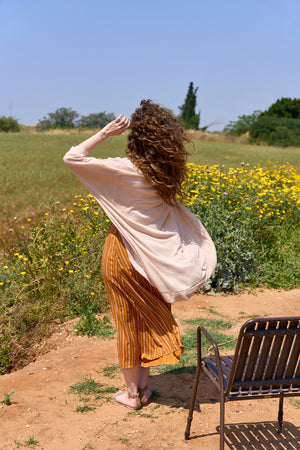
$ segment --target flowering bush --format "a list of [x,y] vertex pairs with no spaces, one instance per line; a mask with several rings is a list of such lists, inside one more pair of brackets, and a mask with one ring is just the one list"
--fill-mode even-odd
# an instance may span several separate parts
[[12,235],[10,240],[3,240],[1,247],[0,262],[0,366],[9,366],[8,351],[12,350],[11,343],[30,332],[34,333],[36,337],[45,335],[49,324],[53,319],[60,320],[78,315],[90,315],[107,310],[107,304],[101,272],[101,258],[105,237],[109,224],[108,219],[99,208],[92,196],[88,194],[86,198],[77,195],[71,209],[61,208],[58,202],[52,204],[50,208],[41,205],[41,214],[39,219],[33,222],[31,219]]
[[[264,168],[258,165],[251,168],[242,163],[240,168],[225,170],[224,166],[198,166],[193,164],[189,165],[189,175],[185,185],[186,195],[186,206],[198,216],[210,234],[215,243],[218,255],[218,263],[214,276],[201,290],[234,291],[246,283],[253,285],[263,284],[268,280],[267,284],[273,287],[292,287],[297,281],[294,270],[298,271],[298,283],[299,283],[299,265],[294,268],[299,251],[297,247],[299,228],[300,178],[292,166],[271,164]],[[280,236],[286,236],[287,228],[294,230],[285,244],[285,260],[288,259],[288,250],[292,252],[289,263],[291,271],[287,271],[288,267],[282,269],[282,246],[277,244],[281,241]],[[274,280],[268,278],[265,267],[271,259],[274,265],[277,258],[279,265],[278,272]],[[275,280],[281,277],[278,285]],[[275,249],[279,250],[275,258]],[[289,285],[289,276],[292,281]]]

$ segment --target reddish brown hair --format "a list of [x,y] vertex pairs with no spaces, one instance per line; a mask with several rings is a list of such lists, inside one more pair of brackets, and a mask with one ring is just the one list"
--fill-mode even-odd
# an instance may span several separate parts
[[131,129],[128,139],[128,147],[126,153],[135,166],[142,172],[145,177],[159,193],[165,202],[173,206],[177,203],[177,198],[183,198],[182,183],[186,177],[187,171],[186,163],[189,153],[185,150],[184,143],[189,140],[188,136],[178,123],[176,119],[173,115],[157,104],[155,104],[150,100],[143,100],[140,107],[136,110],[132,116],[130,125]]

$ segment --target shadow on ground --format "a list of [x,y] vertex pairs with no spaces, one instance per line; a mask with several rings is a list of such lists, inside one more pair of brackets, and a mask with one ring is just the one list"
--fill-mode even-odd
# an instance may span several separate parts
[[229,448],[229,449],[240,450],[240,449],[255,450],[259,448],[266,450],[277,450],[281,449],[288,450],[295,450],[300,449],[300,428],[295,426],[289,422],[283,422],[283,428],[281,433],[278,433],[278,422],[274,421],[275,422],[254,423],[238,424],[230,424],[225,426],[225,441]]
[[[225,427],[225,442],[229,449],[234,450],[256,450],[260,449],[267,450],[300,450],[300,428],[295,426],[289,422],[283,422],[283,428],[281,433],[278,433],[278,422],[276,421],[269,422],[226,424]],[[214,435],[215,433],[210,434],[202,435],[195,435],[189,439],[191,440],[195,440],[199,439],[199,446],[202,437]],[[217,433],[219,433],[219,427],[217,427]]]

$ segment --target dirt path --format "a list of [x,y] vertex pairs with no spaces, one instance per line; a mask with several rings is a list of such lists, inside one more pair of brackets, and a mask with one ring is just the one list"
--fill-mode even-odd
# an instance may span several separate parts
[[[89,378],[106,386],[123,387],[123,381],[119,372],[115,370],[109,378],[102,370],[117,364],[116,345],[115,339],[104,341],[96,338],[78,337],[72,331],[72,321],[58,327],[55,333],[47,343],[52,349],[21,370],[0,377],[0,401],[6,393],[15,392],[11,397],[13,404],[9,406],[0,404],[0,449],[33,448],[50,450],[117,449],[133,449],[154,450],[158,448],[181,450],[205,448],[212,450],[218,449],[219,437],[216,430],[219,416],[219,404],[212,400],[218,398],[217,391],[204,375],[200,383],[197,398],[201,405],[201,412],[196,408],[191,429],[191,439],[185,442],[184,434],[194,375],[186,373],[177,374],[167,373],[151,376],[150,384],[157,394],[152,403],[137,413],[106,400],[87,403],[95,405],[95,409],[84,413],[76,412],[76,407],[85,405],[77,395],[69,392],[70,386]],[[300,406],[298,402],[287,399],[284,403],[284,431],[280,437],[276,432],[277,409],[278,399],[270,399],[255,401],[231,402],[226,405],[225,421],[227,428],[225,449],[300,449]],[[175,304],[173,311],[182,328],[184,319],[211,317],[211,308],[234,323],[232,334],[236,335],[241,324],[250,316],[279,316],[300,314],[300,290],[288,291],[259,291],[255,294],[216,297],[196,295],[188,302]],[[31,437],[39,445],[28,447]]]

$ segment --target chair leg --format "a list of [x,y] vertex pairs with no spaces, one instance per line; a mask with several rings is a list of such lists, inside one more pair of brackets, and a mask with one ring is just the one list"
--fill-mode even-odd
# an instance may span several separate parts
[[222,392],[220,392],[220,450],[224,450],[224,422],[225,410],[225,406],[224,393]]
[[194,406],[198,387],[201,369],[201,364],[199,365],[198,363],[197,368],[197,370],[195,376],[193,390],[190,406],[188,420],[187,418],[187,423],[185,433],[185,439],[188,440],[190,435],[190,430],[191,424],[193,417]]
[[279,399],[279,403],[278,418],[278,431],[280,434],[282,430],[283,414],[283,397],[282,395]]

